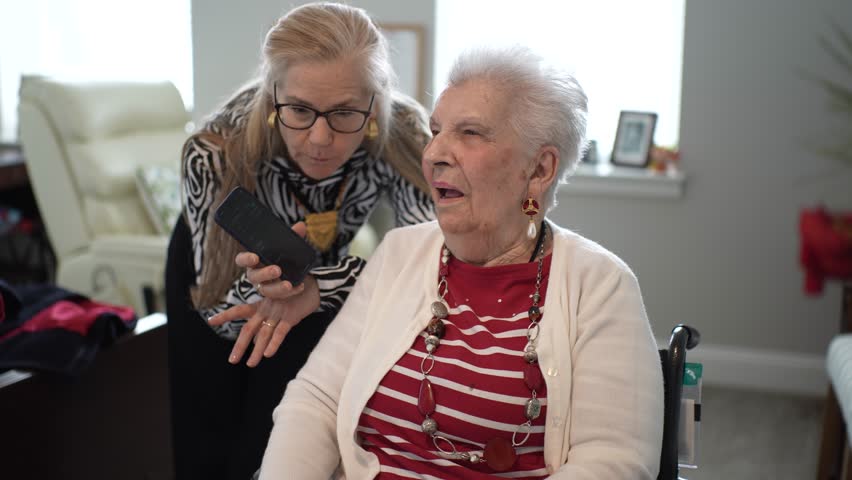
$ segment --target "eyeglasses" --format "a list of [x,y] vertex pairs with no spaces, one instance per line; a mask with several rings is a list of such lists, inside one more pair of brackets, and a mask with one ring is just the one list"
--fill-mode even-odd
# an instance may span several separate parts
[[278,119],[284,126],[296,130],[305,130],[311,128],[319,117],[325,117],[330,128],[339,133],[356,133],[363,128],[370,114],[375,95],[372,96],[367,110],[347,109],[335,109],[322,112],[308,106],[297,104],[282,104],[277,102],[277,84],[274,84],[274,106]]

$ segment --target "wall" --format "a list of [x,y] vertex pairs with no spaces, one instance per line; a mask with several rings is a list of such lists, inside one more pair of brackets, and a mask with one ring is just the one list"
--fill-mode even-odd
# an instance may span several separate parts
[[[832,335],[837,331],[840,313],[839,285],[830,285],[823,296],[811,299],[802,293],[803,275],[797,263],[798,248],[797,215],[800,209],[823,203],[831,207],[852,208],[852,169],[813,154],[806,144],[811,141],[848,138],[836,134],[836,125],[827,111],[824,94],[799,73],[806,70],[838,78],[839,71],[819,47],[818,36],[827,32],[830,19],[847,26],[852,25],[852,4],[838,0],[803,2],[791,0],[719,0],[711,2],[691,1],[686,6],[680,145],[688,178],[684,198],[669,200],[623,199],[565,195],[556,216],[560,223],[572,226],[618,253],[633,267],[639,278],[656,335],[664,338],[672,326],[683,321],[699,328],[713,360],[724,363],[727,357],[763,362],[783,384],[783,368],[822,375],[822,356]],[[818,379],[805,390],[816,390]]]
[[[272,0],[259,0],[248,2],[236,2],[225,0],[192,0],[192,22],[195,111],[193,117],[196,121],[212,111],[239,86],[253,77],[259,62],[261,45],[265,34],[280,16],[293,7],[309,2],[283,2]],[[424,26],[426,51],[425,91],[432,92],[432,37],[434,30],[435,2],[431,0],[404,2],[381,0],[358,0],[345,3],[366,9],[377,21],[387,23],[419,24]]]

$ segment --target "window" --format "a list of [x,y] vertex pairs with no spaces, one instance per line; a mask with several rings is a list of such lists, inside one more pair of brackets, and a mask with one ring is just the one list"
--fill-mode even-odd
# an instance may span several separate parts
[[437,0],[435,60],[435,89],[442,89],[453,60],[465,48],[476,45],[509,45],[518,43],[528,46],[554,64],[567,69],[577,78],[589,97],[588,138],[597,142],[602,162],[610,157],[620,110],[639,110],[656,112],[658,116],[654,143],[661,145],[677,145],[679,123],[684,17],[684,0],[658,0],[647,2],[620,0],[581,1],[577,0],[526,0],[521,7],[517,2],[490,0]]
[[141,3],[117,2],[113,0],[30,0],[26,2],[15,2],[14,14],[7,4],[0,15],[0,141],[16,141],[18,92],[21,74],[37,74],[76,80],[132,80],[141,81],[170,80],[177,86],[188,109],[193,104],[190,0],[151,0]]

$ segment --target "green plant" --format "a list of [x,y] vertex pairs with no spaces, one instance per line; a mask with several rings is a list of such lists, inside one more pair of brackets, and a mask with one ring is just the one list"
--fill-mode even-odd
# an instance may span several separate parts
[[839,142],[829,146],[817,147],[817,152],[822,155],[836,159],[852,165],[852,36],[837,24],[832,22],[832,36],[820,35],[819,42],[824,49],[839,65],[847,76],[846,81],[837,81],[814,75],[807,75],[823,88],[829,97],[829,110],[843,118],[844,128],[848,130],[843,133]]

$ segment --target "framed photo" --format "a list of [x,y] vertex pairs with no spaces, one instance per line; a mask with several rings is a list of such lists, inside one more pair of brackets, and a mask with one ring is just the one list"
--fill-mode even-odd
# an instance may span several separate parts
[[598,164],[598,157],[597,144],[596,140],[589,140],[587,147],[581,158],[581,163],[590,164]]
[[621,111],[610,163],[616,165],[645,168],[648,164],[653,143],[654,132],[657,118],[657,114],[652,112]]
[[421,104],[425,104],[426,97],[425,86],[425,28],[421,25],[405,24],[381,23],[379,26],[388,41],[390,53],[390,60],[398,78],[398,87],[400,91],[418,100]]

